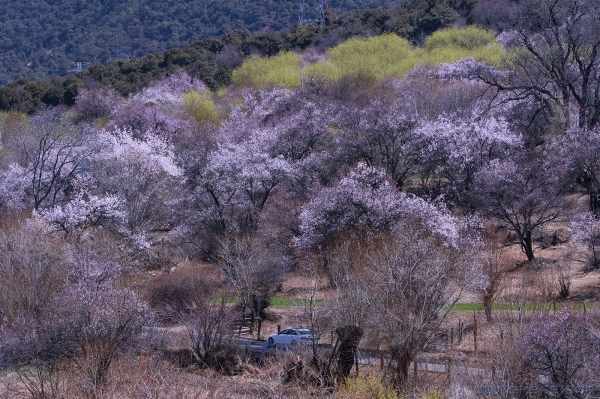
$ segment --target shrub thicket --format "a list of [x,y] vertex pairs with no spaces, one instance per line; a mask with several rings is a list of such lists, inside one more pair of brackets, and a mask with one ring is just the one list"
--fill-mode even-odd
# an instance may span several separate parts
[[[368,38],[354,38],[338,45],[328,51],[328,59],[308,66],[301,72],[306,76],[317,76],[331,82],[336,82],[347,78],[378,79],[389,77],[401,78],[417,65],[428,64],[452,63],[462,58],[472,57],[479,61],[484,61],[498,66],[505,55],[504,47],[496,43],[493,32],[473,26],[454,28],[436,32],[427,38],[422,48],[413,48],[408,41],[392,33]],[[233,72],[233,82],[238,84],[253,85],[269,84],[282,85],[288,88],[299,87],[301,73],[299,57],[295,54],[287,52],[268,59],[254,56]]]
[[284,52],[276,56],[268,58],[253,56],[237,69],[233,71],[232,80],[234,83],[242,85],[252,85],[256,86],[264,84],[281,85],[287,88],[292,88],[300,86],[300,63],[301,61],[300,56],[292,52]]
[[187,113],[191,116],[200,124],[208,122],[214,123],[218,123],[220,119],[220,115],[215,105],[208,92],[190,91],[184,95],[184,103]]

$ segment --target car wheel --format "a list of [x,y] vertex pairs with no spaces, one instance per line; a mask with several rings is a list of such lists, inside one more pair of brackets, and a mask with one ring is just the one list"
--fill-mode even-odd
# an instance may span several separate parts
[[275,345],[274,340],[273,338],[269,338],[268,341],[268,345],[269,347],[273,347]]

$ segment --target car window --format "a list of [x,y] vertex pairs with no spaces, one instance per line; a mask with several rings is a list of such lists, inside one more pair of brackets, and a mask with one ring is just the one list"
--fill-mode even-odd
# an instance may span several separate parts
[[285,329],[287,330],[283,330],[278,334],[281,335],[288,335],[292,333],[291,330]]

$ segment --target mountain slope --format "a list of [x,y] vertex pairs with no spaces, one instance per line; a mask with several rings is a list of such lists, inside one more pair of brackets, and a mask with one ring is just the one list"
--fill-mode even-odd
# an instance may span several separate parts
[[[233,29],[247,29],[251,31],[270,30],[281,30],[289,26],[300,17],[300,0],[130,0],[126,1],[106,0],[32,0],[16,1],[2,0],[0,4],[0,60],[0,85],[19,78],[37,79],[52,76],[61,76],[76,68],[75,62],[106,63],[119,58],[138,57],[176,47],[182,47],[202,38],[221,35]],[[326,7],[341,12],[359,9],[375,8],[388,3],[399,3],[383,0],[329,0],[324,3]],[[317,16],[319,0],[304,0],[304,18],[309,19]]]

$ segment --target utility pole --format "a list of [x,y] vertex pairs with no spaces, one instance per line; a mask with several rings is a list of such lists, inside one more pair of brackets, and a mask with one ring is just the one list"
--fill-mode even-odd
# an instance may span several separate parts
[[[311,13],[311,7],[306,5],[306,0],[300,0],[299,9],[298,28],[306,24],[318,26],[324,26],[325,22],[325,9],[324,0],[319,0],[317,7],[313,8]],[[307,9],[309,10],[309,14],[307,19]]]
[[319,11],[319,15],[317,19],[317,25],[322,26],[326,25],[325,24],[325,11],[324,0],[320,0],[319,3],[318,9]]
[[305,18],[305,0],[300,0],[299,15],[298,28],[299,28],[304,24]]
[[68,72],[80,72],[84,70],[84,68],[90,64],[90,62],[86,62],[78,61],[76,62],[71,62],[70,64],[75,67],[74,68],[67,71]]

